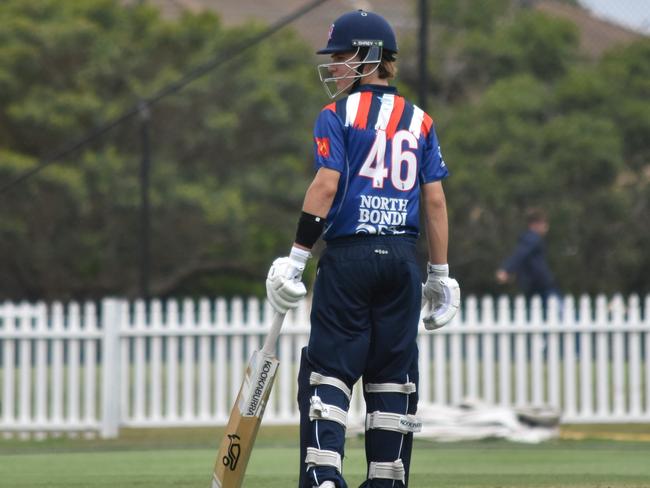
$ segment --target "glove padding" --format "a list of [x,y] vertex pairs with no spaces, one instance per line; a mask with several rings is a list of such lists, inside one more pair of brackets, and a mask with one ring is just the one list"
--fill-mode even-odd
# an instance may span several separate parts
[[267,299],[275,310],[280,313],[285,313],[289,310],[297,307],[300,300],[306,296],[306,289],[301,280],[305,265],[288,257],[282,257],[275,260],[269,270],[266,281]]
[[444,326],[451,321],[456,314],[460,306],[460,287],[456,280],[441,273],[439,274],[429,272],[427,280],[423,285],[422,292],[422,306],[424,310],[423,320],[426,330],[434,330]]

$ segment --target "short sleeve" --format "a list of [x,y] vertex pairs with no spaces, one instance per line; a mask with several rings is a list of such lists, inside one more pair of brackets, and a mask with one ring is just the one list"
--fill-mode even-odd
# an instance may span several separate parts
[[316,171],[322,167],[335,170],[340,172],[344,172],[345,162],[344,130],[342,123],[334,110],[328,106],[321,111],[316,121],[314,129],[314,143],[315,165]]
[[450,174],[444,161],[436,132],[432,124],[425,138],[425,142],[422,160],[419,175],[420,184],[423,184],[444,179]]

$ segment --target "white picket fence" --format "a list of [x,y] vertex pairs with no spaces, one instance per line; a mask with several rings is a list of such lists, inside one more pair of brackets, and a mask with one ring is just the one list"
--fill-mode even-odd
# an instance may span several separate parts
[[[120,427],[208,426],[225,424],[251,352],[260,347],[272,316],[267,305],[255,300],[223,300],[130,302],[107,298],[98,304],[0,303],[0,431],[5,436],[56,433],[116,436]],[[545,314],[538,298],[527,308],[523,298],[466,298],[461,314],[448,326],[432,333],[422,329],[419,339],[420,359],[420,401],[425,403],[456,404],[470,398],[504,406],[552,406],[561,409],[563,422],[650,422],[650,295],[642,305],[638,296],[617,297],[565,297],[561,303],[552,299]],[[264,423],[297,424],[296,380],[301,348],[307,343],[309,331],[307,304],[287,317],[277,348],[281,364]],[[362,398],[356,387],[350,414],[352,420],[363,417]]]

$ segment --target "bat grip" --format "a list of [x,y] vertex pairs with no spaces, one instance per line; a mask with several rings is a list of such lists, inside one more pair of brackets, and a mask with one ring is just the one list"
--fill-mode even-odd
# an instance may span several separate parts
[[274,355],[275,353],[277,340],[280,334],[284,319],[286,314],[275,311],[274,313],[272,325],[270,330],[265,339],[264,343],[262,347],[261,352],[269,355]]

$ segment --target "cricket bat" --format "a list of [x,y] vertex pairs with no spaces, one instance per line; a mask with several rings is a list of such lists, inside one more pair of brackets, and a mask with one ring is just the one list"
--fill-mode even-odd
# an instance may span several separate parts
[[253,353],[246,370],[244,379],[232,410],[217,456],[213,472],[211,488],[241,488],[245,472],[270,394],[279,362],[275,356],[276,352],[276,343],[281,330],[285,315],[275,312],[271,328],[261,349]]

